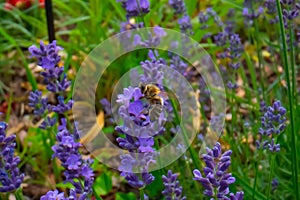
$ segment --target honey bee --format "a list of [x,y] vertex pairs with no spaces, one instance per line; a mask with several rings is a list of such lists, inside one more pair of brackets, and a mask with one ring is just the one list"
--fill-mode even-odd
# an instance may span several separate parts
[[164,100],[161,95],[162,93],[162,92],[159,87],[154,84],[148,84],[140,83],[139,87],[141,91],[144,96],[141,98],[145,98],[148,101],[150,105],[148,109],[146,110],[146,114],[149,114],[151,122],[152,121],[157,120],[163,110]]

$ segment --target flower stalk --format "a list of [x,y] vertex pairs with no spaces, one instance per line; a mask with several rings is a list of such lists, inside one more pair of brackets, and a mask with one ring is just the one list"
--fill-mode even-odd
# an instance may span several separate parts
[[[276,0],[277,10],[279,18],[279,22],[282,42],[283,47],[284,67],[287,85],[288,86],[289,106],[290,115],[291,127],[291,131],[292,151],[292,166],[293,184],[295,192],[295,196],[297,200],[299,200],[298,172],[297,159],[297,152],[296,145],[297,147],[296,134],[295,124],[294,111],[294,101],[292,89],[290,79],[290,73],[288,59],[288,50],[286,40],[286,35],[284,25],[282,10],[280,2],[280,0]],[[294,76],[294,74],[291,75]]]

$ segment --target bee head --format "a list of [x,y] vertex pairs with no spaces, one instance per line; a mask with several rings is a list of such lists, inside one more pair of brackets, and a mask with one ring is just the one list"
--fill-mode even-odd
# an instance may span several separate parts
[[142,83],[141,84],[140,82],[139,87],[142,93],[144,93],[146,88],[146,84]]

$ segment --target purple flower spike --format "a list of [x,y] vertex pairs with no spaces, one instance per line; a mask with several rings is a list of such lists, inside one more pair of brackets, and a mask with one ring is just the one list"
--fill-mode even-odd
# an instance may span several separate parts
[[154,176],[152,174],[146,173],[142,173],[142,178],[140,179],[137,174],[131,173],[127,173],[123,172],[122,171],[121,176],[125,177],[129,185],[130,184],[132,187],[137,188],[142,188],[151,183],[154,181]]
[[148,0],[117,0],[117,2],[121,2],[122,3],[122,7],[126,9],[127,14],[127,18],[132,17],[138,16],[146,14],[150,11],[150,4]]
[[56,124],[57,120],[56,118],[51,118],[48,116],[46,117],[45,117],[43,122],[42,123],[39,127],[39,128],[43,129],[48,129],[46,128],[52,127]]
[[38,91],[30,92],[29,99],[29,104],[28,102],[29,107],[34,108],[34,114],[39,116],[43,116],[48,108],[48,98],[42,98],[42,92],[37,90]]
[[46,45],[41,41],[40,45],[40,49],[39,49],[35,46],[33,46],[29,47],[29,50],[32,56],[32,57],[36,57],[38,60],[38,65],[40,65],[44,70],[41,74],[44,78],[44,82],[47,86],[47,90],[55,93],[64,91],[70,86],[71,82],[66,79],[66,74],[64,73],[64,69],[63,67],[59,67],[60,57],[58,53],[62,48],[56,45],[56,41],[54,41],[48,45]]
[[278,180],[276,179],[278,178],[274,178],[271,183],[272,187],[272,191],[276,190],[278,188],[279,184]]
[[268,144],[268,149],[269,147],[270,152],[279,152],[280,150],[280,144],[275,144],[274,139],[272,139],[271,144]]
[[183,0],[169,0],[169,3],[174,10],[175,12],[175,14],[181,14],[186,12],[186,8],[185,4]]
[[[229,192],[229,186],[235,182],[235,178],[229,173],[227,171],[231,163],[230,158],[232,152],[230,149],[222,154],[221,146],[220,143],[216,143],[213,149],[209,149],[211,148],[206,148],[207,154],[203,154],[203,159],[206,165],[207,166],[203,169],[204,177],[198,169],[193,170],[194,180],[200,182],[204,188],[204,195],[211,197],[215,197],[219,199],[243,199],[243,195],[241,193],[237,193],[236,196]],[[229,193],[229,198],[228,196]]]
[[167,174],[167,176],[163,175],[162,178],[165,189],[162,192],[162,193],[165,197],[166,200],[173,200],[171,199],[180,200],[184,200],[187,198],[184,196],[182,196],[182,186],[179,185],[179,181],[177,179],[177,174],[173,174],[171,170],[169,170]]
[[159,26],[155,26],[153,29],[153,31],[157,37],[161,38],[162,37],[166,36],[167,34],[163,28]]
[[64,194],[63,192],[59,193],[58,190],[53,190],[55,191],[48,191],[47,194],[43,195],[40,199],[41,200],[64,200],[65,198],[64,199]]
[[229,198],[228,197],[222,198],[225,200],[243,200],[244,196],[244,193],[242,192],[237,192],[236,194],[230,193]]
[[192,26],[190,18],[188,15],[184,15],[183,17],[178,20],[178,23],[180,27],[181,32],[186,33],[192,33]]
[[11,192],[19,188],[24,178],[24,174],[21,174],[18,168],[18,165],[20,161],[20,157],[14,157],[15,144],[15,140],[16,136],[12,135],[7,137],[5,132],[7,128],[7,124],[3,122],[0,122],[0,184],[0,192]]
[[[59,131],[56,137],[58,143],[51,148],[54,152],[53,157],[57,157],[61,161],[62,165],[65,169],[64,174],[66,178],[66,181],[71,183],[75,186],[77,194],[87,195],[91,194],[92,190],[92,186],[94,178],[93,177],[94,175],[90,166],[92,164],[92,160],[88,159],[86,160],[82,158],[79,152],[79,148],[82,145],[78,142],[76,142],[74,135],[69,133],[68,129],[66,127],[66,119],[62,119],[62,125],[60,125],[58,129]],[[82,180],[84,184],[78,184],[79,182],[74,180]]]
[[40,43],[40,48],[37,48],[37,47],[33,45],[30,47],[29,48],[29,52],[30,52],[32,57],[36,57],[38,60],[38,65],[45,69],[51,69],[55,67],[60,61],[60,57],[58,54],[59,51],[63,49],[59,46],[56,45],[56,41],[53,41],[51,44],[47,45],[44,44],[42,40]]
[[225,46],[227,42],[227,38],[228,36],[226,32],[219,32],[218,34],[214,36],[215,44],[218,46]]
[[267,9],[267,13],[269,14],[273,14],[277,13],[277,11],[276,0],[266,0],[264,4],[264,5]]
[[58,99],[58,105],[51,106],[53,107],[51,108],[52,110],[53,111],[59,114],[63,114],[63,113],[68,111],[72,108],[73,104],[73,100],[69,100],[66,104],[64,101],[64,98],[61,96],[59,96]]
[[144,113],[146,112],[146,108],[144,106],[142,101],[140,99],[129,104],[128,111],[128,112],[131,117],[132,121],[134,121],[137,125],[146,126],[150,123],[150,115],[149,117],[148,113]]
[[260,139],[256,141],[256,144],[257,148],[267,149],[266,148],[267,146],[271,153],[272,152],[279,152],[280,150],[280,145],[275,143],[274,137],[284,131],[284,130],[286,126],[286,109],[282,106],[280,100],[279,102],[278,100],[274,102],[272,106],[267,107],[264,102],[262,103],[261,104],[261,109],[260,109],[263,116],[261,118],[261,126],[259,130]]
[[[121,126],[116,126],[115,129],[118,132],[123,135],[123,137],[119,137],[115,140],[118,142],[119,146],[129,151],[129,153],[124,155],[120,156],[121,161],[121,165],[119,166],[119,170],[122,171],[121,176],[123,176],[132,187],[139,188],[143,188],[154,180],[154,176],[148,173],[148,167],[151,163],[155,163],[154,157],[155,155],[153,145],[154,147],[154,140],[153,136],[157,135],[162,131],[154,129],[156,123],[150,122],[149,115],[147,109],[146,103],[144,104],[142,100],[143,96],[141,92],[140,88],[134,88],[130,87],[124,89],[124,93],[118,95],[117,102],[121,104],[119,111],[120,116],[123,118],[124,124]],[[133,173],[137,170],[142,173],[140,175]],[[154,60],[155,58],[154,53],[152,52]]]

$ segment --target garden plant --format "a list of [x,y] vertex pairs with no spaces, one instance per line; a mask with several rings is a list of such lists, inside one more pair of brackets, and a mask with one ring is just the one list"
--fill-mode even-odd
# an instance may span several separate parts
[[299,100],[300,84],[300,0],[44,0],[8,0],[0,3],[0,200],[25,200],[30,199],[53,200],[117,200],[154,199],[177,200],[191,199],[242,200],[300,200],[300,177],[299,173],[300,157],[300,104]]

